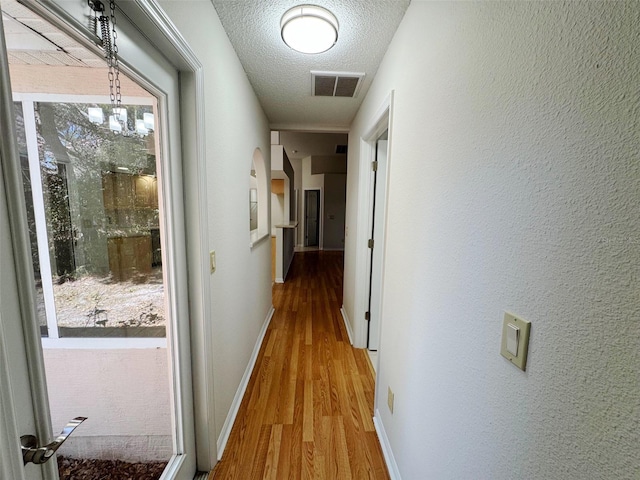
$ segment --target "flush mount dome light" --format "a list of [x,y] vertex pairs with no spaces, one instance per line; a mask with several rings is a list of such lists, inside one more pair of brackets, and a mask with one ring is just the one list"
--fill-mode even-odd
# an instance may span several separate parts
[[289,47],[301,53],[314,54],[321,53],[326,51],[333,47],[337,40],[338,36],[338,22],[335,16],[329,11],[321,7],[312,5],[301,5],[288,10],[283,16],[281,20],[281,32],[283,40]]

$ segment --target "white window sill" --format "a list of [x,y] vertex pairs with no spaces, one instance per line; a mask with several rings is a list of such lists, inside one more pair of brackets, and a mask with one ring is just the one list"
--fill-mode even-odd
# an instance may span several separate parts
[[266,238],[270,236],[268,230],[261,231],[257,230],[254,230],[250,232],[250,248],[252,248]]
[[163,337],[158,338],[146,337],[87,337],[49,338],[45,337],[40,339],[44,349],[98,349],[136,349],[167,348],[167,339]]

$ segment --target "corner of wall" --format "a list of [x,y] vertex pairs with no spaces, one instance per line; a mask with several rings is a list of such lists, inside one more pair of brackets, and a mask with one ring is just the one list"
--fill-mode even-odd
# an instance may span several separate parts
[[343,320],[349,339],[351,345],[353,346],[354,344],[353,328],[346,311],[344,305],[343,305],[340,310]]
[[401,477],[398,466],[396,462],[394,454],[381,417],[380,412],[376,410],[373,420],[374,426],[378,437],[380,441],[381,447],[385,461],[391,480],[401,480]]

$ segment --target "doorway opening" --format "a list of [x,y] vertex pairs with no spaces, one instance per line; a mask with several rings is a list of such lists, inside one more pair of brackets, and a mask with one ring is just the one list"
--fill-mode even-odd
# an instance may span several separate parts
[[388,146],[388,130],[386,130],[375,140],[375,158],[372,170],[371,219],[371,234],[368,246],[370,251],[369,262],[369,284],[366,316],[367,320],[367,349],[373,352],[378,351],[380,332],[380,316],[383,250],[384,228],[384,221],[386,202],[386,185]]
[[305,207],[305,247],[319,247],[320,231],[320,208],[321,210],[320,190],[305,190],[304,203]]
[[393,92],[390,93],[371,120],[370,125],[360,139],[360,172],[358,194],[358,228],[356,273],[354,315],[354,325],[356,345],[371,352],[373,367],[377,369],[377,360],[376,353],[379,349],[383,329],[382,324],[384,277],[384,258],[385,248],[388,184],[390,164],[390,150],[392,131],[390,122],[393,102]]

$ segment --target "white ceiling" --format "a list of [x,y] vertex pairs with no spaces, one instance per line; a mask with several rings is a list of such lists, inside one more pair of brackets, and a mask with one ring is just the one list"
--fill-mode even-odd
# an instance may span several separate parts
[[[366,93],[388,46],[411,0],[315,0],[311,3],[327,8],[339,19],[339,34],[337,44],[327,52],[316,55],[301,54],[287,47],[281,39],[280,28],[280,19],[289,8],[306,2],[293,0],[212,0],[220,19],[274,130],[325,131],[346,132]],[[349,72],[364,72],[366,76],[357,98],[311,97],[311,70]]]

